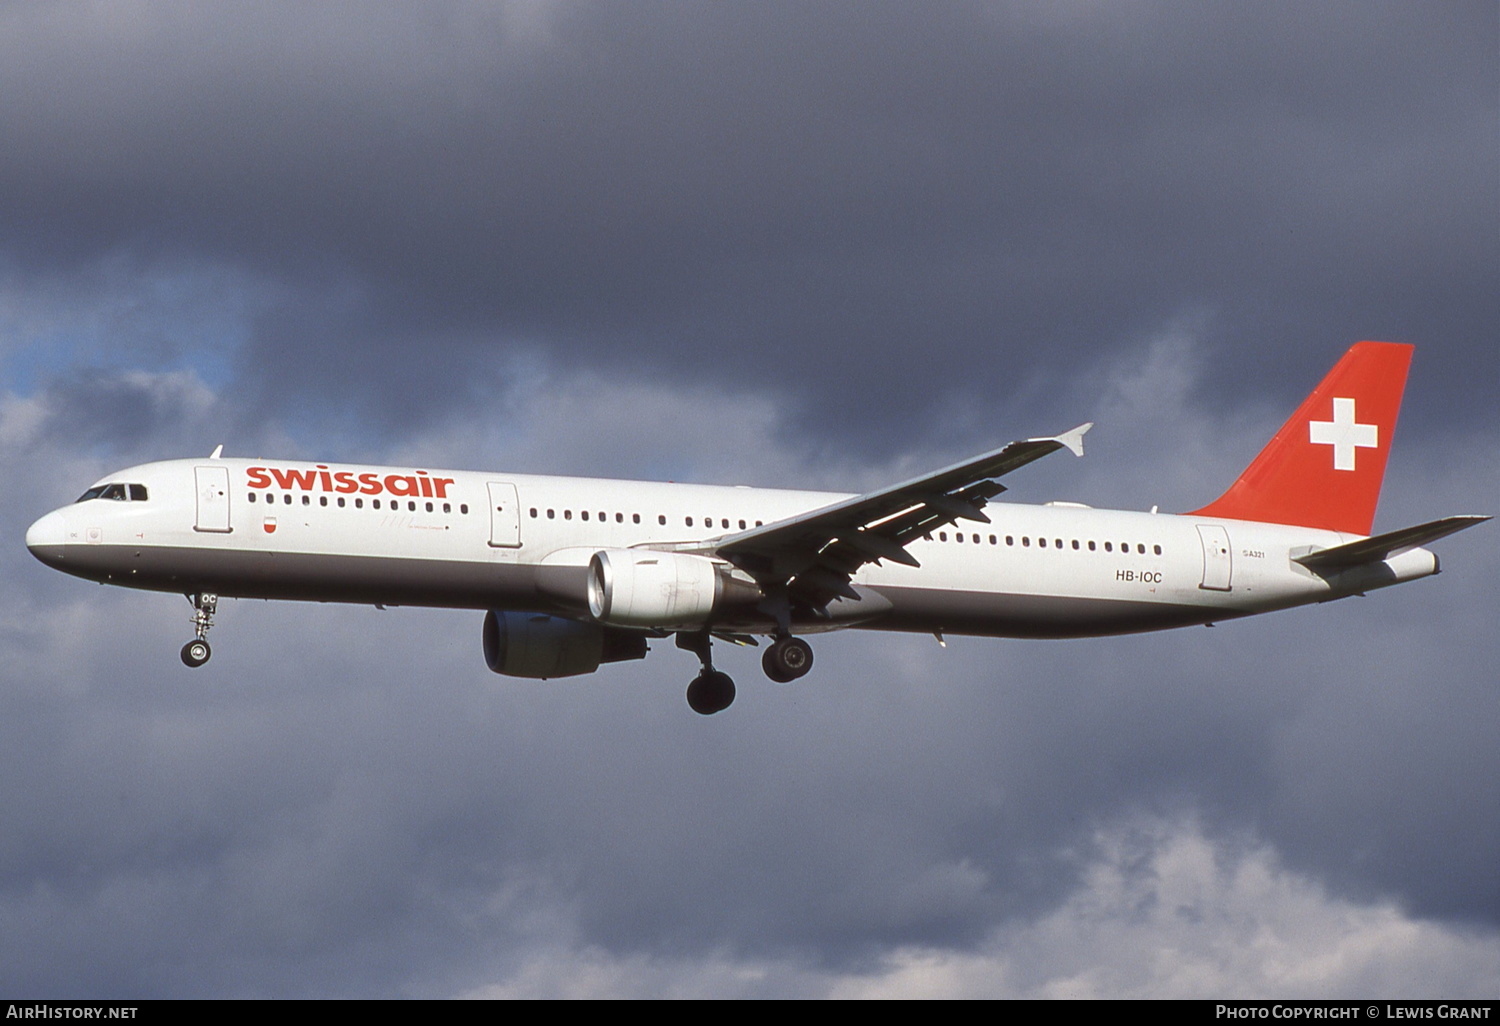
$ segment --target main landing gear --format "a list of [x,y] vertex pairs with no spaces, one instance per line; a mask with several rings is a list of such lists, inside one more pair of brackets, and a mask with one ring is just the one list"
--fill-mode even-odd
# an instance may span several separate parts
[[726,709],[733,703],[736,692],[734,683],[728,675],[713,668],[711,660],[711,636],[707,630],[693,633],[679,633],[676,637],[677,645],[698,655],[702,667],[699,674],[689,685],[686,694],[687,700],[691,708],[701,715],[711,715]]
[[211,648],[206,639],[207,632],[213,626],[212,622],[217,606],[217,594],[205,593],[188,594],[187,599],[193,604],[195,611],[191,621],[194,627],[196,638],[183,646],[181,656],[183,663],[190,668],[196,668],[206,663],[210,658],[212,653]]
[[762,659],[763,669],[767,677],[778,683],[788,683],[805,675],[812,668],[813,654],[810,644],[801,639],[788,634],[777,639],[765,652]]
[[[714,669],[711,659],[711,634],[707,631],[676,634],[677,645],[698,655],[702,666],[699,674],[688,686],[686,697],[691,709],[702,715],[711,715],[727,708],[733,703],[736,691],[733,681],[727,674]],[[778,638],[763,655],[763,669],[769,678],[778,683],[786,683],[804,676],[811,668],[814,659],[811,646],[802,639],[787,635]]]

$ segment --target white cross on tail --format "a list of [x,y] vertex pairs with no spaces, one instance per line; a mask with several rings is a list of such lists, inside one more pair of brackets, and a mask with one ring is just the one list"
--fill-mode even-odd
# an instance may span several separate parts
[[1354,471],[1356,467],[1356,447],[1378,447],[1378,427],[1373,424],[1361,424],[1356,421],[1355,402],[1353,398],[1336,398],[1333,401],[1333,421],[1309,421],[1310,441],[1315,444],[1325,444],[1333,447],[1334,469],[1342,471]]

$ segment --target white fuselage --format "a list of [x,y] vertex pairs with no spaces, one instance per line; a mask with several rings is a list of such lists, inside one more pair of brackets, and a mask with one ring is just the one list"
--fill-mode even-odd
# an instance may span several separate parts
[[[191,594],[544,612],[587,620],[587,565],[596,551],[642,547],[705,551],[705,542],[836,502],[847,496],[821,492],[324,464],[212,459],[157,462],[113,474],[104,481],[141,486],[146,498],[89,498],[46,515],[29,530],[26,543],[44,562],[77,576],[126,586]],[[921,565],[867,564],[853,580],[863,600],[831,602],[828,616],[796,624],[799,631],[849,626],[1014,637],[1072,637],[1123,633],[1202,623],[1330,599],[1434,573],[1437,559],[1423,548],[1339,574],[1313,573],[1290,558],[1358,537],[1324,530],[1194,516],[1001,503],[986,507],[991,524],[961,521],[908,546]],[[739,614],[709,625],[733,630],[764,631],[770,624]]]

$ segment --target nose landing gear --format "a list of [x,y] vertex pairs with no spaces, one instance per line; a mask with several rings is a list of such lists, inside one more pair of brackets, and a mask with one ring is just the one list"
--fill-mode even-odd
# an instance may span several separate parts
[[188,599],[194,606],[194,614],[191,620],[197,637],[184,645],[180,653],[183,663],[190,668],[195,668],[204,664],[211,658],[212,650],[206,639],[207,632],[213,626],[212,622],[217,606],[217,594],[203,592],[189,595]]

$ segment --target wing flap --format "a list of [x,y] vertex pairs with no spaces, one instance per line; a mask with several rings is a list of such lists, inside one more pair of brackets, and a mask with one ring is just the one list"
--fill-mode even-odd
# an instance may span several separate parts
[[914,567],[921,564],[905,548],[910,542],[945,525],[965,520],[988,524],[989,518],[982,510],[988,500],[1006,489],[995,479],[1062,448],[1082,456],[1084,435],[1093,425],[1085,423],[1057,436],[1017,441],[968,460],[898,484],[716,540],[707,548],[768,585],[788,585],[792,599],[820,608],[836,597],[852,597],[851,579],[863,565],[884,559]]

